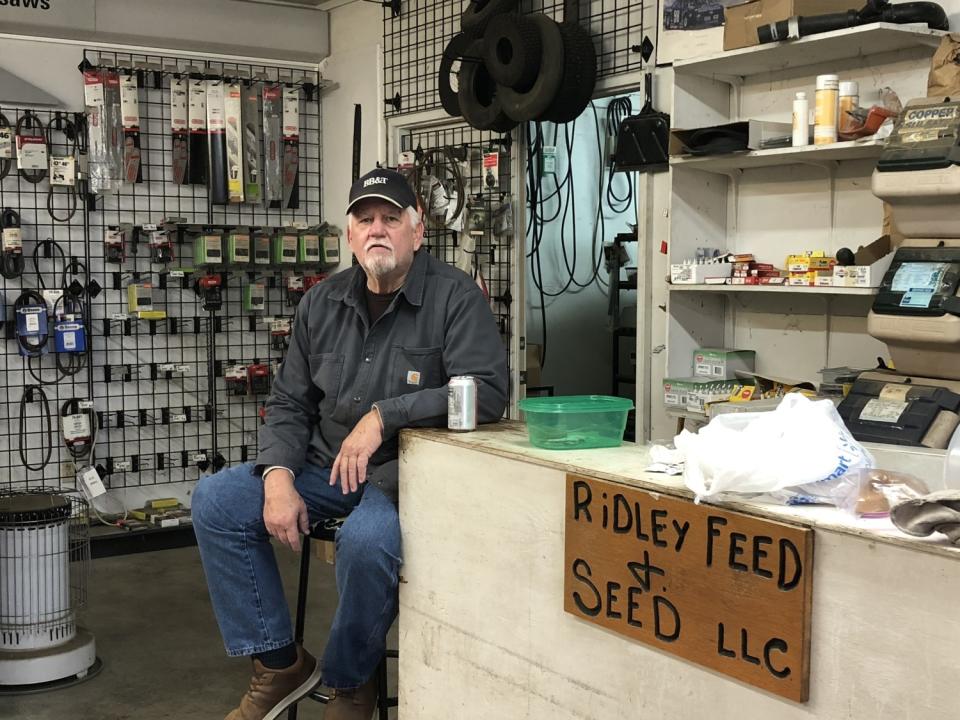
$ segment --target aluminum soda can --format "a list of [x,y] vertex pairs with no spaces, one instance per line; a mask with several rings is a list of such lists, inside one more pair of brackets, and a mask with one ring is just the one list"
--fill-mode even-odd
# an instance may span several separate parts
[[475,378],[471,376],[458,376],[450,378],[448,385],[448,429],[455,431],[471,431],[477,428],[477,384]]

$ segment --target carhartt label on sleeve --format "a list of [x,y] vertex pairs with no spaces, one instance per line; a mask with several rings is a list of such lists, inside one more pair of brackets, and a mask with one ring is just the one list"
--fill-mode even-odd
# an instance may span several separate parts
[[120,77],[122,123],[124,128],[130,130],[139,128],[139,104],[137,79],[135,75]]
[[910,403],[902,402],[882,400],[877,397],[868,401],[860,413],[860,420],[887,423],[894,423],[898,421]]
[[69,157],[50,157],[50,182],[52,185],[73,187],[75,184],[75,158]]
[[0,127],[0,159],[8,159],[12,158],[13,152],[13,135],[11,127]]
[[299,135],[299,88],[284,88],[283,105],[283,134],[284,138],[297,138]]
[[184,79],[177,79],[175,78],[171,80],[171,130],[180,132],[188,130],[188,82]]
[[202,131],[207,128],[206,93],[206,86],[204,80],[191,80],[189,88],[189,126],[191,131]]

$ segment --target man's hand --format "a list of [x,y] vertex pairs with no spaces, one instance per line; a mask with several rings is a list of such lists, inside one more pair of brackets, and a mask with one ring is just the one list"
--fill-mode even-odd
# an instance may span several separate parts
[[274,468],[264,478],[264,498],[263,519],[269,534],[295,551],[300,552],[300,533],[307,533],[309,529],[309,521],[306,505],[294,486],[294,476],[285,468]]
[[333,464],[330,476],[330,485],[334,485],[340,479],[343,494],[357,491],[361,483],[365,482],[368,459],[382,445],[382,427],[379,413],[375,408],[365,414],[345,439]]

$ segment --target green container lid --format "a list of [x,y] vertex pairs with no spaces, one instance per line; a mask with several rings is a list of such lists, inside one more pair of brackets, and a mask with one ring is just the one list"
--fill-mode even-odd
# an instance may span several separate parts
[[564,396],[525,398],[519,401],[519,407],[526,412],[537,413],[552,413],[557,414],[603,412],[622,412],[631,410],[634,406],[633,402],[628,399],[613,396],[593,395],[578,395],[576,396]]

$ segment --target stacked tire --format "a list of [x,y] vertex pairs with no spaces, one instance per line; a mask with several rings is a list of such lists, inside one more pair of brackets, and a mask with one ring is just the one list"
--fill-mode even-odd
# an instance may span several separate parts
[[[451,116],[461,116],[476,129],[507,132],[521,122],[532,121],[569,122],[579,116],[590,102],[596,82],[597,64],[595,49],[590,34],[576,23],[557,23],[543,14],[521,15],[516,12],[519,0],[472,0],[461,17],[461,31],[445,47],[439,68],[438,87],[442,106]],[[450,85],[451,68],[460,59],[459,88],[455,92]]]

